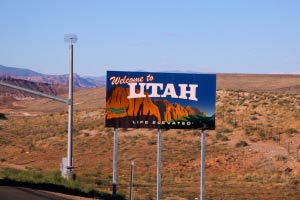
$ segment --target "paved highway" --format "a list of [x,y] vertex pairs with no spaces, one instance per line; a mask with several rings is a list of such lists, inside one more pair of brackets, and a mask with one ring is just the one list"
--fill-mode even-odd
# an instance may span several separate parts
[[27,188],[20,187],[0,186],[0,200],[67,200],[67,199],[60,196],[56,196],[56,195],[41,191],[42,190],[34,190]]

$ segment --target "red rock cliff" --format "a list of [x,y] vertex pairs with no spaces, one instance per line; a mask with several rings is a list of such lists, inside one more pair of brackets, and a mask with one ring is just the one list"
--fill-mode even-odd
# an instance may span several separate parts
[[107,119],[127,117],[133,117],[152,116],[156,117],[158,121],[161,121],[161,119],[158,107],[154,105],[150,98],[149,98],[147,92],[145,98],[128,99],[127,97],[129,94],[129,88],[115,87],[108,94],[106,105],[107,113]]
[[185,108],[178,104],[172,104],[166,100],[155,100],[154,102],[159,108],[162,120],[165,121],[177,120],[184,116],[188,116],[189,114],[187,110]]

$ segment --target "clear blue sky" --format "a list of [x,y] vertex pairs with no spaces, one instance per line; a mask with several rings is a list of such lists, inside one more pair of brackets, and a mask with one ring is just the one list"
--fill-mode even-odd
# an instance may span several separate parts
[[251,73],[300,73],[300,0],[197,0],[193,1],[159,0],[146,1],[140,0],[133,1],[99,0],[0,0],[0,64],[7,66],[12,66],[31,69],[42,73],[55,74],[63,74],[68,73],[68,46],[63,39],[65,33],[76,33],[79,39],[75,47],[74,69],[77,74],[98,76],[106,74],[106,70],[120,70],[169,71],[181,71]]

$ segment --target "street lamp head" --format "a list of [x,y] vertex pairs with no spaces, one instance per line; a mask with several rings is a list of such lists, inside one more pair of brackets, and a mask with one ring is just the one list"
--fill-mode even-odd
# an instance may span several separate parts
[[76,43],[78,39],[76,35],[74,34],[65,34],[64,39],[66,42]]

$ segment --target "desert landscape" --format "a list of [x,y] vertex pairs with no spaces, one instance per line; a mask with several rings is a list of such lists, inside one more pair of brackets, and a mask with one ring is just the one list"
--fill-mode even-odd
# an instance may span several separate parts
[[[216,130],[207,130],[206,179],[206,199],[280,199],[299,200],[300,189],[300,75],[293,75],[217,74],[217,97]],[[67,106],[51,100],[24,95],[5,90],[5,95],[0,92],[0,167],[2,171],[8,168],[20,170],[31,170],[45,172],[59,172],[62,157],[66,157],[67,131]],[[113,128],[105,128],[105,115],[106,89],[104,85],[93,88],[76,89],[74,107],[74,163],[77,180],[87,187],[110,193],[112,180]],[[163,130],[162,181],[162,199],[195,199],[199,197],[200,181],[200,130]],[[134,199],[150,200],[156,198],[156,151],[157,129],[127,129],[119,130],[118,192],[128,197],[129,193],[130,167],[130,160],[135,162],[134,179]],[[66,97],[64,88],[60,87],[57,94]]]

